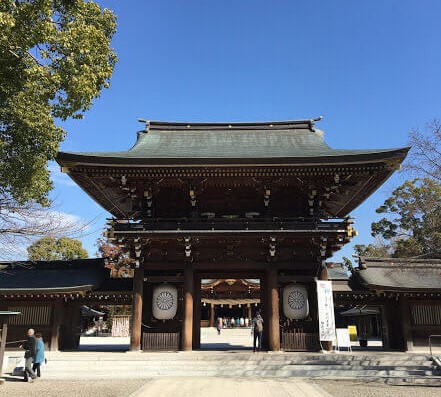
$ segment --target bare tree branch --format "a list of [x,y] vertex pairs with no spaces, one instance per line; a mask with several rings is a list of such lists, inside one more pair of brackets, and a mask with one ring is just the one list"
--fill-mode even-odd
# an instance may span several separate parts
[[412,149],[409,154],[408,162],[404,165],[404,169],[409,171],[417,176],[428,176],[438,181],[441,181],[441,120],[434,119],[426,125],[424,134],[417,129],[413,129],[409,134],[409,142],[412,147]]
[[39,205],[34,202],[29,202],[22,204],[16,202],[8,196],[0,196],[0,259],[10,259],[19,255],[23,255],[24,248],[37,238],[48,236],[57,237],[70,237],[77,238],[83,236],[92,223],[91,221],[84,221],[75,216],[58,211],[53,205],[46,208]]

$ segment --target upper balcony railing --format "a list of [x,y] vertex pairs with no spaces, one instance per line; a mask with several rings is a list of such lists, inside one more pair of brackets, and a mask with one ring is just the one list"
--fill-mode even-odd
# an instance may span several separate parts
[[334,221],[324,221],[309,219],[295,218],[291,219],[283,218],[257,218],[253,219],[232,217],[226,216],[227,217],[206,219],[201,218],[193,219],[189,218],[169,219],[161,219],[157,218],[138,222],[120,221],[110,220],[109,224],[115,232],[156,231],[204,231],[291,231],[347,231],[352,221],[349,219]]

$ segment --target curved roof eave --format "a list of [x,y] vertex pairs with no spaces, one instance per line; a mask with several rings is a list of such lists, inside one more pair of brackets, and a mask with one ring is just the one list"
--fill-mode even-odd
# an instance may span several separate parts
[[90,165],[105,166],[118,166],[135,165],[143,167],[156,166],[196,166],[239,165],[316,165],[356,163],[370,163],[379,162],[395,158],[404,160],[410,147],[402,147],[402,148],[378,150],[335,150],[335,154],[330,155],[283,157],[242,157],[238,158],[218,157],[133,157],[127,152],[123,152],[103,153],[102,155],[87,153],[59,152],[56,159],[61,166]]

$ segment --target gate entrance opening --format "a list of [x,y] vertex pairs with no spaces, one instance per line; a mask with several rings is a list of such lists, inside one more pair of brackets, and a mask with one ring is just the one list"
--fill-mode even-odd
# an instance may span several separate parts
[[261,310],[261,302],[260,279],[256,278],[251,279],[243,278],[219,278],[215,279],[201,279],[200,326],[200,349],[225,350],[252,349],[253,345],[252,324],[252,320],[257,310]]

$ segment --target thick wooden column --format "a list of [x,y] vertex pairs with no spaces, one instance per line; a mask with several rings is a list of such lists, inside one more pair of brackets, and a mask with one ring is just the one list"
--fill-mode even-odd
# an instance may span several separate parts
[[132,315],[132,324],[130,342],[130,351],[137,351],[141,350],[141,330],[142,318],[143,296],[144,270],[145,269],[139,268],[134,269],[133,286],[133,292]]
[[199,276],[193,273],[193,314],[192,343],[192,349],[199,349],[200,347],[201,320],[201,290],[200,285],[201,287],[201,280]]
[[188,264],[184,270],[184,292],[183,290],[184,298],[184,315],[182,329],[182,350],[187,351],[192,351],[193,333],[193,300],[194,286],[193,271],[192,266]]
[[148,326],[151,326],[152,322],[153,312],[152,302],[153,294],[153,284],[149,282],[145,282],[143,285],[143,298],[142,319],[142,323]]
[[81,303],[74,300],[72,300],[67,302],[65,310],[66,310],[66,314],[65,314],[62,327],[63,331],[62,330],[63,335],[59,335],[63,341],[62,346],[63,349],[76,349],[79,347],[81,330]]
[[6,321],[1,318],[1,315],[0,317],[0,324],[4,321],[2,325],[1,333],[0,346],[0,377],[1,379],[3,368],[3,363],[5,350],[6,346],[7,336],[7,331],[8,327]]
[[252,317],[252,313],[251,304],[247,304],[247,315],[248,319],[250,319],[251,321]]
[[401,300],[400,298],[400,305],[399,303],[400,309],[402,322],[403,338],[403,351],[410,351],[414,350],[414,346],[412,330],[411,315],[411,305],[409,301],[405,299]]
[[268,327],[269,335],[269,351],[280,351],[280,339],[279,316],[279,297],[278,288],[277,273],[277,269],[273,267],[268,269],[267,276],[267,285],[268,293],[266,294],[269,298],[269,312],[267,313],[269,325]]
[[210,316],[209,327],[214,327],[214,321],[215,307],[213,303],[210,303]]
[[384,303],[381,307],[381,322],[382,328],[381,330],[382,334],[382,338],[383,348],[387,350],[391,348],[390,343],[389,333],[388,312],[388,305]]
[[63,301],[60,299],[55,301],[53,307],[53,311],[51,331],[51,338],[49,348],[50,351],[58,351],[60,348],[60,341],[59,339],[60,329],[63,319],[63,312],[64,308],[63,305]]
[[[319,273],[319,280],[326,281],[328,280],[328,274],[326,266],[322,266]],[[323,350],[328,351],[332,351],[332,341],[322,341],[321,343]]]

